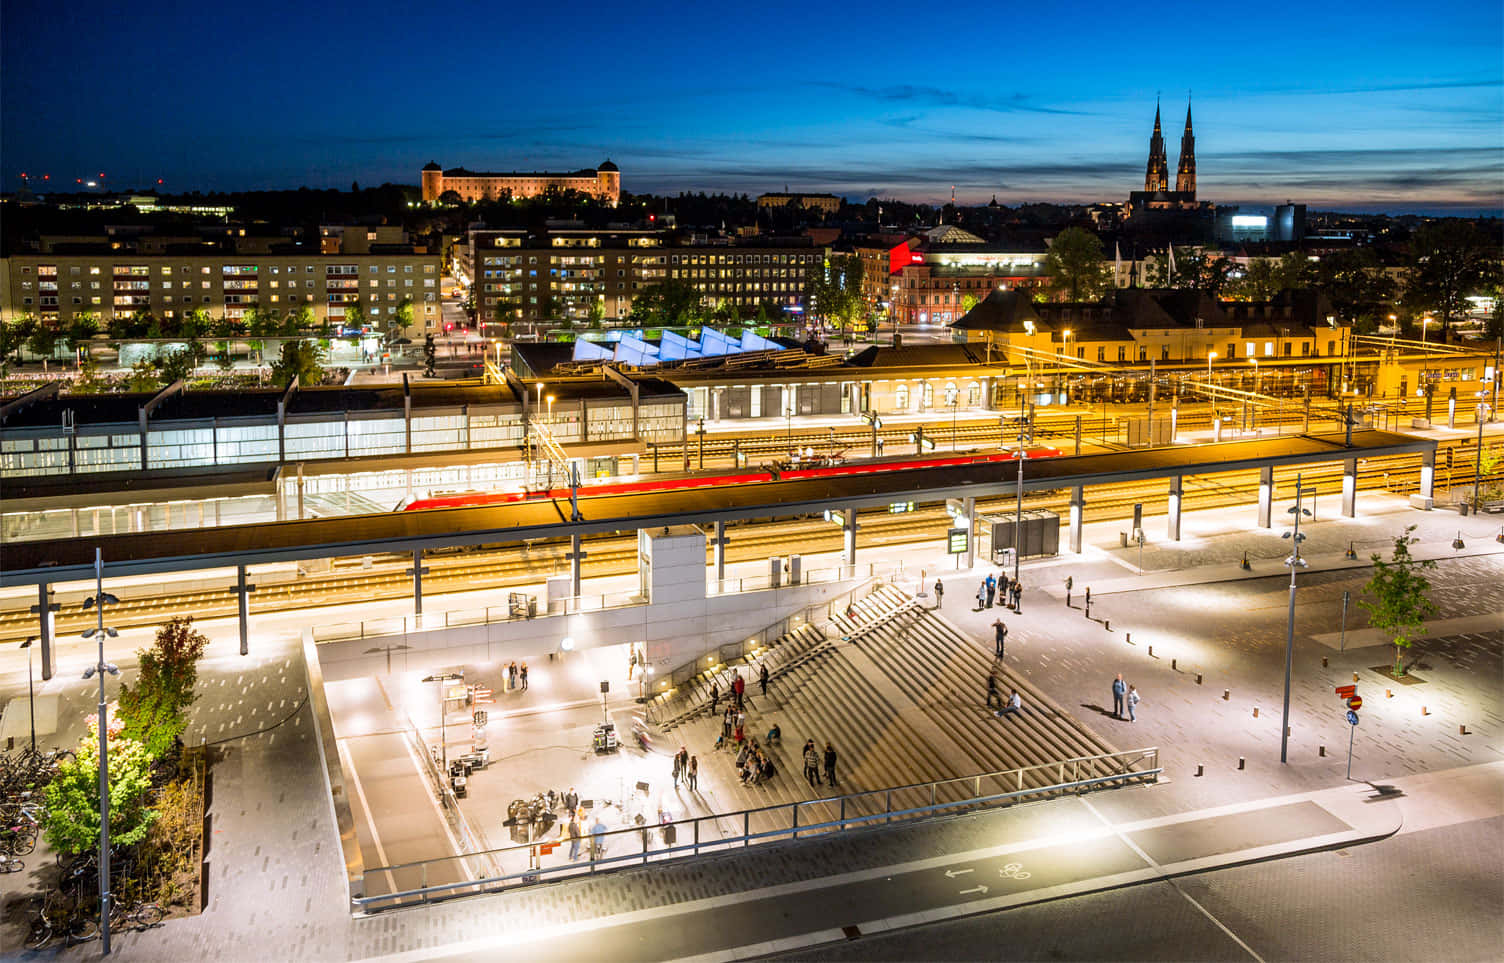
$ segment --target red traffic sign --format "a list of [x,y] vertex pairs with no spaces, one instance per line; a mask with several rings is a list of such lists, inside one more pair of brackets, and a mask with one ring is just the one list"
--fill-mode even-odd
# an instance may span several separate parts
[[1363,701],[1361,697],[1354,694],[1347,698],[1346,704],[1349,709],[1354,710],[1361,708]]
[[490,696],[493,692],[492,688],[485,686],[477,685],[472,687],[472,692],[474,696],[479,697]]
[[1354,697],[1356,690],[1356,685],[1344,685],[1335,687],[1335,691],[1338,696],[1344,699]]

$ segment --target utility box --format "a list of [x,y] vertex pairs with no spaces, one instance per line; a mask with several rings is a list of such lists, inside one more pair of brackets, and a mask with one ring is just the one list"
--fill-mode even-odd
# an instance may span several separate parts
[[788,585],[800,585],[802,581],[802,557],[799,555],[790,555],[788,558]]
[[[1043,510],[1025,510],[1020,527],[1015,513],[984,516],[981,521],[986,531],[991,534],[990,555],[993,564],[1000,564],[1005,557],[1012,559],[1009,550],[1017,550],[1021,557],[1053,556],[1059,553],[1060,523],[1059,514]],[[1021,527],[1021,535],[1015,545],[1015,537]]]
[[1130,447],[1163,447],[1171,444],[1171,419],[1157,417],[1151,421],[1147,418],[1135,418],[1128,420],[1127,427],[1128,437],[1127,442]]

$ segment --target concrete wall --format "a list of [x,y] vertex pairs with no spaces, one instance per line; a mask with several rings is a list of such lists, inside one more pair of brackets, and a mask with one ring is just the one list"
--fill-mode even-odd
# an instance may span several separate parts
[[[852,582],[829,582],[741,593],[515,621],[437,629],[382,638],[367,638],[320,644],[318,651],[326,681],[376,676],[387,673],[388,646],[407,645],[409,649],[390,651],[392,672],[427,671],[435,666],[538,659],[559,651],[562,638],[571,637],[577,650],[629,642],[644,642],[648,660],[658,675],[666,677],[674,668],[726,644],[745,639],[805,607],[827,601],[850,589]],[[702,561],[699,570],[702,586],[704,569]]]

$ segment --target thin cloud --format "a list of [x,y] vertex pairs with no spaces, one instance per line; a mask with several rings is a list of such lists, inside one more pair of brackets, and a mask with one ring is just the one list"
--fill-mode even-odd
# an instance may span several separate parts
[[837,90],[886,103],[902,103],[933,107],[959,107],[1006,113],[1019,112],[1084,116],[1089,112],[1043,106],[1031,103],[1028,94],[1016,93],[1006,98],[996,98],[934,87],[904,84],[878,88],[837,82],[813,81],[809,85]]

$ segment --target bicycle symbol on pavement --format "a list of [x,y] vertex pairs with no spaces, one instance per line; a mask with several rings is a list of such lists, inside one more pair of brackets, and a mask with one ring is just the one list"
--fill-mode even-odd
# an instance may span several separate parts
[[999,870],[999,875],[1003,877],[1022,881],[1031,878],[1031,873],[1023,871],[1021,863],[1015,862],[1011,862],[1006,864],[1003,868]]

